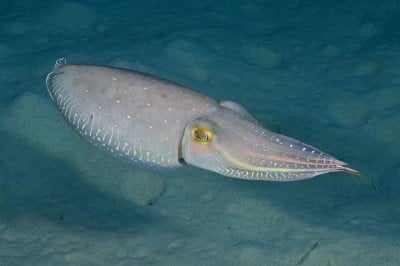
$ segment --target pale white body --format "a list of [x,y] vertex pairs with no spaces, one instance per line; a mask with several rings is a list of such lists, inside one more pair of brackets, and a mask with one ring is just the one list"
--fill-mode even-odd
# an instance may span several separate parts
[[358,174],[358,172],[346,167],[346,164],[310,146],[284,136],[267,131],[240,105],[227,101],[219,102],[175,83],[156,77],[135,71],[94,65],[67,65],[65,59],[59,59],[54,69],[48,76],[46,82],[49,93],[66,120],[72,125],[74,129],[93,143],[126,160],[149,166],[153,168],[178,166],[187,163],[233,177],[249,179],[284,181],[303,179],[328,172],[343,171]]

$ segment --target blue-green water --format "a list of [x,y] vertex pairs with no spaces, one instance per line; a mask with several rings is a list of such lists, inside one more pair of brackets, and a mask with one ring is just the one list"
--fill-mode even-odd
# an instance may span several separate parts
[[[133,1],[93,1],[18,1],[0,4],[0,265],[400,265],[400,260],[400,57],[400,3],[396,1]],[[302,140],[346,162],[365,175],[360,177],[340,173],[328,174],[300,182],[282,183],[235,180],[192,167],[187,167],[164,173],[154,173],[124,163],[90,146],[70,129],[52,103],[45,88],[45,77],[60,56],[76,64],[100,64],[136,69],[173,80],[220,100],[232,100],[244,106],[269,129]]]

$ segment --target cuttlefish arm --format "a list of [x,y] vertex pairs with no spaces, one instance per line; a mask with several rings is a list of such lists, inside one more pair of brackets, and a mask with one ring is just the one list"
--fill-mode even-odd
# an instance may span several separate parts
[[218,102],[206,96],[167,80],[131,70],[91,65],[68,65],[65,59],[59,59],[51,73],[47,76],[46,83],[50,96],[67,122],[81,135],[95,145],[124,160],[151,168],[170,168],[188,164],[219,173],[230,177],[255,180],[290,181],[304,179],[330,172],[344,172],[360,175],[358,171],[348,168],[346,164],[308,145],[288,137],[268,131],[239,104],[228,101]]

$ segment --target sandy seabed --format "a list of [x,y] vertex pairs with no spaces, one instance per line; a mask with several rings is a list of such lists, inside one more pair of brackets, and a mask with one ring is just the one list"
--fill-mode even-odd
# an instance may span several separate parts
[[[0,4],[0,164],[0,265],[385,265],[400,264],[400,124],[400,3],[396,1],[325,1],[184,1],[136,1],[119,3],[104,0],[96,1],[17,2]],[[365,175],[360,177],[339,173],[329,174],[299,182],[282,183],[235,180],[189,166],[166,173],[151,172],[124,163],[90,146],[65,123],[48,96],[45,86],[45,77],[59,57],[66,57],[71,63],[100,64],[136,69],[176,81],[214,98],[231,100],[240,103],[266,127],[310,144],[346,162]]]

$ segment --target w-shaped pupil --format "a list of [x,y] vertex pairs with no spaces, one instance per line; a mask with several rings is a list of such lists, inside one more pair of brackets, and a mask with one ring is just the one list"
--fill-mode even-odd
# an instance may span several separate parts
[[195,134],[196,138],[202,141],[207,141],[208,139],[208,134],[204,132],[198,131],[196,131]]

